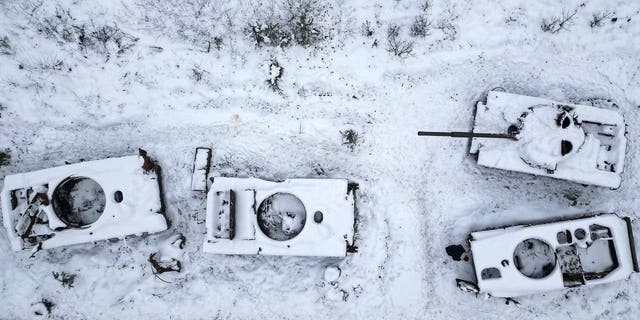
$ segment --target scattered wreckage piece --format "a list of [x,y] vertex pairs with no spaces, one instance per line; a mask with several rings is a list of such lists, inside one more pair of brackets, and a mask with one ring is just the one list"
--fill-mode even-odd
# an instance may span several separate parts
[[626,129],[624,119],[618,112],[590,106],[562,103],[545,99],[496,91],[490,91],[487,95],[486,103],[478,102],[476,112],[473,133],[496,132],[515,133],[516,139],[490,139],[473,136],[469,153],[477,155],[478,164],[483,166],[556,178],[587,184],[613,188],[619,188],[621,181],[627,140],[625,136]]
[[348,252],[354,252],[355,195],[356,185],[342,179],[290,179],[280,182],[275,182],[252,178],[238,178],[214,177],[207,198],[207,211],[206,222],[207,234],[203,248],[205,252],[220,254],[321,256],[344,257]]
[[149,159],[144,150],[140,150],[140,155],[84,162],[25,173],[6,176],[0,199],[4,222],[13,250],[17,251],[28,248],[45,249],[63,246],[162,231],[168,229],[162,210],[157,168]]
[[168,272],[181,272],[182,268],[182,262],[186,237],[181,234],[175,234],[165,240],[158,251],[151,254],[148,259],[156,275]]
[[638,265],[630,219],[620,217],[615,214],[604,214],[590,217],[533,225],[521,225],[498,229],[475,232],[471,233],[469,242],[479,291],[497,297],[515,297],[548,291],[585,285],[593,285],[626,279],[634,272],[638,272]]
[[562,103],[540,98],[495,91],[490,91],[485,102],[477,102],[473,132],[437,132],[419,131],[418,136],[439,136],[471,139],[469,153],[475,156],[479,165],[494,168],[556,178],[580,183],[607,187],[615,189],[620,186],[626,147],[626,128],[623,117],[615,111],[588,106]]
[[209,171],[212,153],[212,149],[208,148],[198,147],[195,154],[194,161],[194,165],[192,174],[191,185],[191,191],[198,191],[207,192],[207,178]]
[[459,290],[469,293],[479,293],[479,289],[476,283],[474,283],[470,281],[460,279],[456,279],[456,284]]

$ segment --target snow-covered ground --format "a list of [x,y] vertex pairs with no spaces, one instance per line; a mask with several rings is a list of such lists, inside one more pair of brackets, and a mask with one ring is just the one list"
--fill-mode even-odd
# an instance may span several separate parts
[[[412,319],[635,318],[640,310],[640,279],[634,274],[631,280],[519,298],[519,306],[458,291],[454,278],[474,280],[471,262],[453,262],[443,249],[451,244],[464,242],[469,231],[595,211],[615,211],[635,218],[640,203],[637,188],[640,183],[637,140],[640,118],[640,2],[611,0],[470,1],[432,0],[426,13],[422,8],[423,1],[332,1],[313,18],[326,39],[304,46],[294,44],[283,49],[267,45],[257,47],[248,34],[248,24],[270,20],[264,17],[283,15],[284,1],[137,0],[117,2],[73,1],[45,2],[31,0],[0,2],[0,149],[9,148],[12,160],[0,167],[0,177],[74,162],[135,154],[140,146],[162,167],[162,186],[170,229],[148,237],[54,249],[35,254],[12,252],[5,231],[0,231],[0,319],[26,319],[44,317],[71,319],[360,318]],[[357,252],[344,259],[259,256],[222,256],[203,253],[205,193],[190,191],[195,147],[213,147],[212,172],[224,175],[273,179],[326,176],[359,182]],[[471,130],[475,101],[495,86],[510,92],[615,109],[623,115],[628,126],[627,158],[621,188],[614,190],[480,167],[467,155],[467,139],[417,138],[417,130]],[[387,28],[392,24],[400,25],[399,38],[416,42],[410,55],[400,58],[387,51]],[[182,272],[154,275],[148,257],[155,252],[182,260]],[[542,20],[575,12],[559,32],[542,32]],[[414,18],[423,14],[431,24],[425,37],[409,35]],[[357,145],[344,145],[342,133],[352,128],[359,134]],[[171,246],[180,232],[187,238],[183,253]],[[590,27],[593,13],[610,13],[596,26]],[[106,40],[79,45],[83,36]],[[74,281],[62,283],[62,271]],[[53,303],[49,313],[42,300]],[[369,20],[368,32],[361,30]]]

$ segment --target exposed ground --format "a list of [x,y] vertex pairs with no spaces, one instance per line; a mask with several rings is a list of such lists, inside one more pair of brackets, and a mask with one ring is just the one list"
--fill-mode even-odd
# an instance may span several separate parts
[[[287,10],[281,2],[227,1],[223,3],[139,0],[127,2],[62,1],[38,7],[34,1],[2,1],[0,11],[0,176],[81,161],[134,154],[142,146],[162,168],[162,181],[170,230],[161,234],[118,242],[82,245],[35,254],[11,252],[4,232],[0,230],[0,319],[30,319],[38,316],[69,319],[155,318],[160,319],[270,318],[503,319],[635,319],[640,311],[640,280],[636,274],[628,281],[526,297],[516,305],[457,291],[454,278],[473,279],[470,262],[453,262],[443,250],[448,244],[463,243],[471,230],[598,211],[611,211],[637,217],[640,161],[637,143],[640,120],[640,4],[632,1],[487,1],[432,1],[425,12],[420,1],[337,1],[313,14],[322,36],[298,33],[294,39],[308,39],[282,48],[256,43],[248,27],[257,21],[266,21]],[[205,194],[190,191],[190,177],[195,147],[213,147],[214,173],[274,179],[321,176],[347,178],[360,183],[357,253],[341,260],[291,257],[216,256],[203,253]],[[513,92],[577,103],[596,103],[622,112],[628,125],[629,146],[622,186],[617,191],[480,168],[466,155],[467,141],[416,137],[418,129],[469,131],[474,102],[494,86]],[[165,248],[177,232],[187,237],[181,273],[153,274],[148,255]],[[337,265],[343,270],[335,288],[323,280],[325,267]],[[430,24],[424,34],[414,20],[423,15]]]

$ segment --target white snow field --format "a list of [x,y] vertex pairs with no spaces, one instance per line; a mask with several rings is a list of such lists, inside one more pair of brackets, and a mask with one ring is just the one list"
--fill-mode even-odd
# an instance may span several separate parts
[[[291,37],[281,26],[300,26],[289,19],[286,1],[131,0],[113,1],[62,0],[58,1],[7,0],[0,5],[0,177],[72,163],[131,155],[143,147],[161,168],[161,187],[169,229],[153,235],[49,249],[32,255],[29,251],[13,252],[6,231],[0,231],[0,319],[539,319],[636,319],[640,311],[640,277],[633,273],[629,280],[519,297],[517,304],[457,290],[455,279],[475,280],[472,261],[453,261],[444,251],[449,244],[464,244],[472,231],[600,212],[613,212],[636,219],[640,205],[639,187],[640,69],[640,2],[616,0],[465,1],[430,0],[426,12],[422,1],[337,1],[313,3],[313,31]],[[196,147],[213,148],[210,175],[274,180],[321,177],[347,179],[358,183],[356,244],[359,251],[344,258],[219,255],[204,253],[206,193],[191,190]],[[475,103],[496,86],[513,93],[618,111],[627,123],[627,152],[619,190],[482,167],[468,155],[468,139],[417,138],[417,130],[471,131]],[[153,254],[165,263],[181,261],[181,272],[156,273],[148,258]],[[391,39],[400,58],[390,50],[387,32],[391,25]],[[563,24],[549,20],[564,15],[570,20]],[[415,42],[409,54],[405,40]],[[259,36],[270,34],[277,44]]]

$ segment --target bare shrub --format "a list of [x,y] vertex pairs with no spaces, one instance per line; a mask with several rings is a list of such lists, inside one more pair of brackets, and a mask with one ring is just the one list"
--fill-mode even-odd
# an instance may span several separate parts
[[209,72],[201,68],[199,68],[201,67],[197,65],[193,67],[192,70],[191,78],[197,82],[203,80],[204,76],[209,73]]
[[342,136],[342,141],[343,145],[345,145],[349,148],[352,153],[361,142],[361,139],[359,133],[353,129],[348,129],[344,131],[339,131]]
[[[64,42],[72,42],[75,40],[74,36],[73,23],[74,19],[71,15],[69,9],[65,9],[58,5],[53,15],[38,20],[34,23],[38,31],[39,32],[50,38],[54,38]],[[38,19],[35,10],[32,17]],[[38,10],[39,8],[34,9]]]
[[599,27],[601,26],[603,21],[613,15],[612,14],[611,12],[604,11],[606,12],[597,12],[592,14],[592,19],[590,22],[590,27],[593,28]]
[[75,279],[77,275],[64,272],[52,272],[54,279],[60,282],[62,282],[61,283],[63,287],[71,288],[75,287],[73,285],[75,281]]
[[361,26],[361,33],[363,36],[370,37],[374,35],[375,31],[369,20],[366,20]]
[[108,60],[112,52],[120,55],[135,45],[138,39],[121,30],[115,23],[112,25],[88,25],[81,23],[77,23],[75,18],[71,14],[69,9],[66,9],[58,5],[55,10],[53,16],[46,16],[42,18],[38,11],[39,7],[35,8],[31,16],[38,31],[45,36],[56,40],[62,43],[76,43],[82,52],[85,53],[90,49],[106,56]]
[[431,25],[431,21],[428,21],[427,17],[423,15],[420,15],[415,17],[410,29],[410,35],[414,37],[425,37],[429,34],[429,30]]
[[78,45],[83,53],[87,53],[87,48],[91,47],[93,44],[93,39],[87,33],[87,31],[85,25],[75,25],[74,28],[76,32]]
[[206,52],[210,52],[214,49],[220,49],[222,45],[222,40],[233,28],[233,17],[234,11],[231,7],[231,2],[211,0],[135,0],[136,4],[139,9],[142,20],[148,25],[169,35],[186,41]]
[[[214,36],[213,40],[213,44],[216,50],[220,50],[222,48],[223,42],[223,38],[219,36]],[[211,46],[211,41],[209,41],[209,46],[207,52],[210,52]]]
[[442,31],[445,35],[447,40],[455,40],[457,37],[458,32],[456,27],[449,21],[444,20],[446,21],[441,21],[434,27],[437,29]]
[[62,71],[65,65],[64,63],[65,62],[60,59],[56,58],[43,58],[34,66],[32,66],[34,69],[42,71]]
[[250,37],[258,47],[265,45],[277,47],[286,47],[291,45],[294,36],[290,31],[286,30],[284,26],[278,23],[270,22],[259,23],[257,22],[249,24],[247,31]]
[[308,46],[317,42],[323,38],[323,31],[320,26],[316,21],[316,19],[323,19],[327,13],[325,4],[317,0],[288,0],[286,4],[286,14],[287,24],[291,33],[293,34],[295,42],[302,46]]
[[422,0],[422,3],[420,5],[420,9],[424,12],[428,12],[431,7],[431,0]]
[[0,54],[6,55],[10,55],[14,53],[13,49],[7,36],[3,36],[5,37],[0,38]]
[[114,24],[113,26],[105,25],[96,28],[88,35],[92,38],[99,44],[105,54],[109,55],[110,49],[110,45],[113,45],[118,55],[122,53],[134,46],[139,39],[132,36],[124,32]]
[[564,29],[566,30],[573,23],[573,19],[577,13],[577,8],[571,12],[563,10],[562,15],[549,18],[543,18],[541,25],[541,30],[544,32],[548,32],[554,34],[559,32]]
[[279,14],[272,13],[256,20],[248,25],[246,32],[257,46],[264,46],[285,47],[295,44],[303,46],[309,46],[315,44],[325,38],[328,34],[324,26],[327,14],[327,6],[320,0],[286,0],[280,9]]
[[399,33],[401,28],[396,24],[390,24],[387,30],[387,51],[401,58],[405,58],[411,54],[413,50],[414,42],[406,40],[401,38]]

